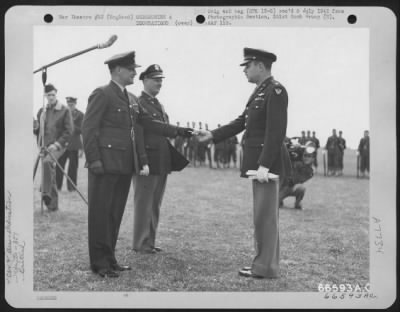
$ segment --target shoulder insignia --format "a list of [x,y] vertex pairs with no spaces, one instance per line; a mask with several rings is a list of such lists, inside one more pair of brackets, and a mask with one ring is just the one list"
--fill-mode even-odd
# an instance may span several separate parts
[[280,88],[276,88],[274,89],[276,94],[279,95],[282,93],[282,89]]

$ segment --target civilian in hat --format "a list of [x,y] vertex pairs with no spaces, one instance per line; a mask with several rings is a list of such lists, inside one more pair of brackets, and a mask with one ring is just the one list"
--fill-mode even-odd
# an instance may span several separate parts
[[130,265],[122,265],[117,262],[115,255],[115,250],[118,234],[130,187],[132,175],[137,173],[146,166],[143,139],[137,126],[141,124],[145,129],[165,136],[174,137],[178,135],[191,136],[193,129],[175,127],[155,120],[139,107],[137,98],[126,90],[126,86],[132,84],[136,72],[135,51],[126,53],[116,55],[105,61],[109,68],[111,79],[109,84],[95,89],[89,97],[87,108],[84,118],[82,129],[83,142],[88,168],[88,200],[89,204],[88,217],[89,259],[92,271],[103,277],[119,277],[119,271],[131,270]]
[[[46,147],[46,152],[43,163],[42,199],[49,211],[54,211],[58,210],[58,195],[56,183],[56,164],[53,158],[48,154],[51,154],[55,159],[59,159],[64,154],[67,143],[73,131],[73,126],[71,113],[67,106],[58,101],[57,96],[57,90],[53,84],[47,84],[44,89],[45,95],[47,102],[46,109],[43,114],[43,107],[38,111],[37,118],[39,126],[34,132],[39,135],[38,145]],[[40,128],[44,125],[43,137],[41,137]]]
[[[79,154],[82,149],[81,129],[83,120],[84,114],[76,108],[77,102],[77,98],[73,97],[67,97],[66,100],[72,116],[73,122],[73,132],[68,141],[66,146],[66,150],[63,155],[59,159],[59,164],[64,170],[67,159],[69,161],[68,170],[68,175],[72,182],[77,186],[77,176],[79,160]],[[56,172],[56,177],[58,191],[62,189],[63,177],[63,173],[57,165]],[[75,191],[75,188],[67,178],[67,185],[68,191]]]
[[[147,130],[143,129],[146,160],[145,161],[149,166],[149,172],[142,170],[139,175],[134,175],[134,216],[133,239],[133,248],[136,252],[143,253],[156,253],[163,250],[155,243],[160,214],[160,209],[167,182],[167,176],[173,169],[174,157],[179,154],[166,137]],[[163,123],[169,124],[169,117],[164,107],[156,97],[159,93],[163,83],[164,75],[160,66],[156,64],[150,66],[140,74],[139,78],[143,83],[143,90],[139,98],[139,106],[154,119]],[[186,166],[189,162],[182,156],[183,166]]]
[[[253,211],[256,254],[251,266],[242,268],[239,272],[240,276],[256,278],[277,278],[279,274],[279,234],[278,229],[279,181],[283,179],[290,166],[288,155],[283,143],[286,134],[287,118],[288,95],[285,88],[271,76],[271,67],[276,58],[275,54],[262,50],[244,48],[244,62],[240,65],[244,67],[244,72],[249,82],[256,84],[256,88],[250,97],[242,114],[230,123],[212,131],[201,131],[199,139],[203,141],[212,139],[216,144],[243,131],[243,159],[241,167],[241,177],[247,178],[247,170],[256,170],[256,175],[252,182],[253,194]],[[280,176],[278,180],[269,178],[270,173]]]

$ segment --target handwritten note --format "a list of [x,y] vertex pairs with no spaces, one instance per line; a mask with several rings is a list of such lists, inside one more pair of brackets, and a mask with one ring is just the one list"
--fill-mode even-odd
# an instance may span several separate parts
[[16,283],[24,281],[25,275],[25,242],[18,233],[13,231],[12,226],[12,194],[8,190],[5,205],[5,260],[6,270],[5,275],[6,283],[9,284],[13,282]]

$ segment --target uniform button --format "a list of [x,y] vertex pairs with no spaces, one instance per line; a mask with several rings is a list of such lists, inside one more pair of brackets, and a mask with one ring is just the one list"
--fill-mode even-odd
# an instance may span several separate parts
[[153,116],[157,116],[157,114],[155,113],[153,113]]
[[246,113],[245,118],[248,118],[248,115]]
[[261,146],[264,146],[264,144],[261,144]]
[[111,148],[111,145],[109,143],[108,148]]
[[255,106],[255,108],[259,108],[259,106]]
[[132,106],[134,105],[129,105],[130,108],[134,107]]
[[116,110],[119,112],[122,110],[120,109]]

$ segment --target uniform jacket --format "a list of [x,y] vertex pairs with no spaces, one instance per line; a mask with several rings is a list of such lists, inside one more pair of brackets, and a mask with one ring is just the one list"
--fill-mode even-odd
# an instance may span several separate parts
[[82,142],[81,135],[82,131],[81,131],[84,114],[80,111],[76,109],[72,111],[71,112],[72,118],[73,120],[74,128],[73,132],[68,141],[67,150],[74,151],[76,151],[82,148]]
[[[149,132],[144,129],[144,138],[145,152],[147,159],[143,162],[147,162],[150,170],[150,174],[155,175],[166,174],[171,172],[171,157],[169,143],[166,137]],[[144,92],[143,91],[139,99],[139,104],[143,110],[149,114],[154,119],[164,123],[169,123],[169,118],[161,104],[157,99]]]
[[[63,147],[65,147],[73,131],[73,125],[71,113],[68,107],[64,105],[57,101],[53,107],[47,106],[46,112],[46,116],[42,116],[42,108],[38,111],[37,118],[40,126],[43,117],[45,118],[44,139],[44,145],[47,146],[56,142],[57,142]],[[33,132],[37,135],[41,134],[40,133],[40,127]]]
[[346,150],[346,140],[342,137],[338,137],[338,146],[341,153],[345,152],[344,151],[345,148]]
[[363,156],[369,156],[370,146],[370,142],[369,137],[365,137],[360,140],[358,148],[359,153]]
[[325,148],[326,149],[331,152],[339,152],[339,140],[338,136],[335,136],[333,135],[328,138]]
[[243,143],[243,158],[241,170],[241,176],[246,177],[247,170],[257,170],[260,165],[269,168],[270,172],[280,175],[286,172],[284,166],[290,171],[290,164],[286,148],[283,142],[286,134],[288,97],[286,90],[280,83],[269,77],[260,84],[253,93],[250,98],[243,113],[237,118],[228,124],[212,131],[215,143],[235,135],[245,130],[242,141]]
[[111,81],[108,85],[95,89],[90,96],[82,127],[83,144],[87,162],[90,163],[97,160],[102,160],[105,173],[126,174],[138,173],[140,169],[138,159],[144,155],[143,142],[143,137],[137,126],[138,124],[147,130],[152,131],[166,136],[175,137],[177,134],[177,127],[154,121],[151,116],[141,110],[136,97],[132,94],[128,93],[129,100],[117,84]]

